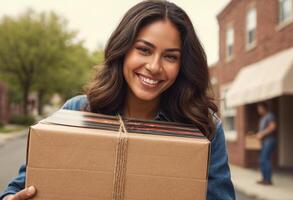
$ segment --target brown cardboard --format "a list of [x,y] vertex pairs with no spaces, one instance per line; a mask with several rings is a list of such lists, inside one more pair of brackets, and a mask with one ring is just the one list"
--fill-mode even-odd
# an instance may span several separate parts
[[[72,111],[59,111],[59,122],[55,123],[58,117],[53,120],[48,119],[31,127],[29,135],[27,162],[26,186],[35,185],[38,191],[37,196],[33,199],[44,200],[58,199],[63,200],[95,200],[99,199],[108,200],[112,199],[113,185],[113,176],[115,167],[116,151],[120,126],[118,118],[111,118],[110,121],[104,120],[105,124],[112,123],[114,127],[105,129],[88,127],[80,122],[86,118],[80,118],[82,112]],[[126,172],[124,188],[124,200],[202,200],[206,198],[208,165],[210,142],[202,136],[192,137],[182,137],[167,135],[135,133],[130,127],[127,133],[127,151]],[[88,114],[86,121],[95,121],[94,115]],[[169,123],[163,123],[162,127],[168,127]],[[149,126],[157,127],[156,123]],[[179,128],[183,125],[175,124]],[[61,118],[69,120],[64,122]],[[125,122],[127,128],[127,120]]]
[[260,140],[255,136],[257,135],[246,135],[245,138],[245,145],[246,149],[251,150],[260,150],[261,148],[261,144]]

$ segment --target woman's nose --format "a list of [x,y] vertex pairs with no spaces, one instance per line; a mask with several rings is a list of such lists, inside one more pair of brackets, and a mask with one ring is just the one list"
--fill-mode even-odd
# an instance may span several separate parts
[[155,74],[161,72],[162,68],[162,64],[161,63],[160,58],[155,58],[149,62],[146,66],[147,70],[151,72],[153,74]]

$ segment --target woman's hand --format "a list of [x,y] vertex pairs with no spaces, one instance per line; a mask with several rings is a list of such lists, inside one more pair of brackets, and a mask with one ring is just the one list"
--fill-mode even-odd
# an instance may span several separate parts
[[30,186],[30,187],[24,189],[19,192],[17,192],[17,193],[13,195],[9,195],[5,196],[3,200],[26,200],[31,198],[36,194],[36,190],[34,186]]

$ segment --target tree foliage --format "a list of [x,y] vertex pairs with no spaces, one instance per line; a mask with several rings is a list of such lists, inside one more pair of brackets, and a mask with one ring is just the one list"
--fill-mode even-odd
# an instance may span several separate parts
[[36,91],[39,97],[40,111],[43,104],[52,93],[59,92],[65,99],[82,91],[82,85],[89,79],[92,61],[88,51],[83,46],[82,42],[77,42],[76,36],[77,32],[68,30],[67,23],[65,19],[52,12],[48,13],[37,13],[30,9],[17,17],[3,17],[0,22],[0,78],[9,83],[13,89],[20,89],[23,105],[24,114],[28,114],[27,106],[28,102],[28,97],[31,91]]

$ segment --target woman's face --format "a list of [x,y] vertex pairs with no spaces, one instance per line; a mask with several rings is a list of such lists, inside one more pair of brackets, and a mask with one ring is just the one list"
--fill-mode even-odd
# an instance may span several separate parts
[[159,100],[161,94],[173,84],[179,72],[181,53],[181,45],[180,34],[175,26],[171,22],[160,20],[147,25],[140,30],[131,49],[126,53],[124,61],[123,72],[126,81],[128,85],[128,96],[145,101],[154,101]]

